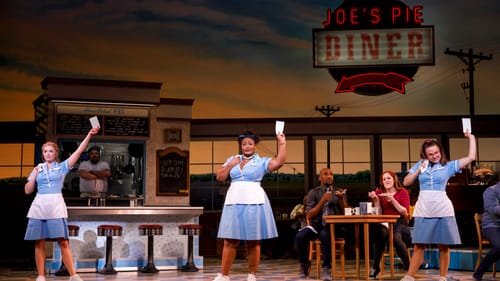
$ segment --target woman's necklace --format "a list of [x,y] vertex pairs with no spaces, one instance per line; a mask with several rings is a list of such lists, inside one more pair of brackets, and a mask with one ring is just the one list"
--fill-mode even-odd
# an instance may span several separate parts
[[243,159],[248,160],[253,159],[255,155],[255,154],[250,155],[252,156],[248,156],[242,155]]

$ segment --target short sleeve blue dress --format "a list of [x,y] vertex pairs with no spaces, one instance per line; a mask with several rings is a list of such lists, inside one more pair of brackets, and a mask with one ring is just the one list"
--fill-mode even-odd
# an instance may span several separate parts
[[[241,169],[240,165],[236,165],[230,169],[231,184],[227,192],[221,217],[217,238],[244,240],[258,240],[274,238],[278,236],[277,230],[270,202],[264,190],[261,186],[261,181],[264,175],[269,172],[267,168],[271,158],[261,157],[254,153],[254,157],[250,160]],[[227,163],[234,157],[243,157],[240,155],[228,158]]]
[[[68,160],[59,163],[54,161],[49,169],[47,163],[43,163],[40,171],[36,176],[36,183],[37,193],[29,209],[27,216],[29,218],[24,240],[34,240],[47,239],[68,238],[67,215],[67,210],[62,193],[62,189],[65,176],[69,173],[70,169]],[[34,170],[27,179],[31,179],[35,174]]]
[[[437,163],[430,165],[418,176],[420,187],[419,195],[415,206],[413,215],[414,219],[414,229],[412,235],[412,242],[419,244],[433,244],[454,245],[461,244],[461,241],[452,203],[446,193],[446,188],[449,178],[460,171],[458,160],[448,162],[444,165]],[[413,165],[408,173],[415,173],[420,167],[422,160]]]

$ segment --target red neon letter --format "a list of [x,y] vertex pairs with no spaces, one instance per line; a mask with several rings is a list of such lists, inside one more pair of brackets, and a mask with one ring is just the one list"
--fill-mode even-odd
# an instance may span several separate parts
[[401,34],[399,33],[388,33],[387,36],[387,45],[388,51],[387,58],[390,59],[400,59],[401,57],[401,51],[397,50],[395,54],[394,50],[397,45],[398,47],[398,43],[394,41],[401,39]]
[[379,57],[379,35],[374,33],[373,38],[374,36],[374,42],[372,46],[371,38],[369,34],[361,34],[362,44],[362,59],[365,60],[367,59],[366,54],[366,52],[367,48],[369,52],[372,59],[378,59]]
[[424,6],[416,6],[413,8],[414,18],[414,22],[417,23],[422,23],[425,21],[421,18],[423,17],[423,11],[422,13],[423,7]]
[[397,18],[401,16],[401,9],[398,7],[393,7],[392,10],[392,23],[394,24]]
[[422,39],[422,34],[414,32],[408,34],[408,58],[410,59],[414,59],[415,57],[415,50],[413,49],[417,49],[417,52],[419,56],[423,56]]
[[335,19],[337,24],[340,25],[344,25],[344,24],[346,21],[346,17],[345,10],[343,9],[337,9],[335,13]]
[[325,21],[323,21],[322,25],[325,27],[329,25],[330,25],[331,21],[331,10],[329,7],[327,10],[327,20]]
[[[337,60],[340,56],[340,38],[337,36],[326,36],[326,56],[325,60],[327,61],[332,60]],[[332,53],[332,48],[334,49],[333,54]],[[332,43],[333,40],[333,45]]]
[[381,19],[380,13],[381,9],[379,8],[374,8],[370,10],[370,21],[372,25],[376,25],[380,23]]
[[358,16],[358,8],[352,8],[350,12],[350,21],[351,25],[359,25]]
[[348,59],[350,60],[354,60],[353,45],[353,37],[355,37],[351,34],[348,34],[347,37],[348,45],[347,43],[348,53]]

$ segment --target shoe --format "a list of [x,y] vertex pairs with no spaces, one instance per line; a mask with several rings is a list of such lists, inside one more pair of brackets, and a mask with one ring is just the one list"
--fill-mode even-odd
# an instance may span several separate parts
[[308,260],[308,262],[300,264],[300,271],[299,278],[307,278],[309,275],[310,263]]
[[45,276],[41,275],[38,275],[36,279],[36,281],[46,281],[46,280]]
[[74,275],[70,277],[69,281],[83,281],[79,275]]
[[255,281],[257,280],[255,274],[249,273],[247,279],[247,281]]
[[482,279],[482,275],[478,274],[475,272],[473,275],[473,277],[474,281],[481,281]]
[[331,274],[331,269],[329,268],[323,268],[321,276],[321,280],[326,281],[332,281]]
[[229,276],[224,276],[221,274],[219,272],[213,280],[214,281],[230,281],[230,280]]
[[406,275],[399,281],[415,281],[415,278],[407,275]]
[[373,268],[370,270],[369,277],[375,279],[376,279],[378,274],[379,274],[380,270],[381,269],[377,269]]

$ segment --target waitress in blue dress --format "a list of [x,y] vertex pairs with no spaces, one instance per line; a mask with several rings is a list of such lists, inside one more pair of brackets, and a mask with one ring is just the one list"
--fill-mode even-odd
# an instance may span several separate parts
[[35,281],[45,281],[45,244],[47,239],[57,241],[61,250],[62,260],[70,275],[69,281],[83,281],[77,274],[73,262],[73,258],[68,240],[67,211],[66,205],[62,193],[63,184],[65,177],[78,161],[82,152],[85,150],[92,136],[98,133],[99,128],[92,128],[80,144],[76,151],[63,162],[59,162],[59,146],[53,142],[46,142],[42,147],[42,154],[44,162],[37,165],[30,174],[25,185],[25,193],[30,194],[36,191],[36,195],[30,207],[27,215],[28,219],[28,223],[24,240],[35,240],[35,258],[38,275]]
[[412,166],[408,174],[404,179],[404,185],[409,186],[418,178],[420,186],[419,196],[415,205],[413,216],[414,218],[414,230],[412,234],[412,241],[414,245],[414,252],[411,258],[409,270],[401,281],[414,281],[415,276],[424,259],[424,252],[427,244],[437,244],[439,249],[439,259],[440,277],[439,281],[446,281],[450,259],[450,253],[449,249],[450,245],[456,245],[461,244],[461,241],[452,203],[446,193],[446,188],[449,178],[460,172],[465,167],[475,160],[476,156],[476,143],[474,135],[465,131],[465,135],[469,140],[469,150],[468,155],[457,160],[447,161],[442,146],[434,140],[426,140],[422,145],[420,155],[422,159]]
[[240,154],[229,157],[225,163],[217,170],[216,175],[217,180],[224,181],[230,176],[231,184],[227,192],[223,208],[217,237],[224,239],[222,255],[221,273],[217,274],[214,281],[229,281],[229,272],[236,256],[237,249],[242,239],[246,242],[249,275],[248,273],[247,281],[256,281],[255,274],[260,261],[260,240],[273,238],[278,236],[277,230],[270,202],[260,183],[265,174],[279,169],[286,161],[286,140],[283,132],[276,135],[278,146],[278,155],[274,158],[262,157],[256,153],[256,146],[260,138],[252,131],[243,131],[238,138]]

